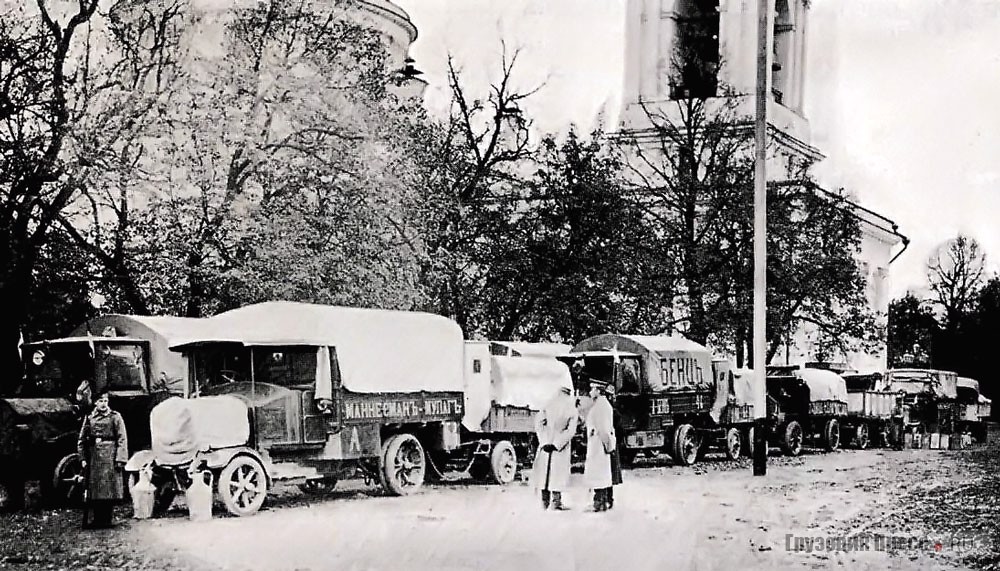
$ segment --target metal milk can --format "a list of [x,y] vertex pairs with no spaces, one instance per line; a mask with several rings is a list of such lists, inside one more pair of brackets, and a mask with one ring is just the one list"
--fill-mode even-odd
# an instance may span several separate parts
[[151,481],[151,468],[145,467],[139,471],[137,482],[130,491],[133,507],[133,511],[135,519],[147,519],[151,517],[153,512],[155,493],[155,487]]
[[195,472],[192,476],[192,483],[185,493],[190,519],[193,521],[201,521],[210,520],[212,516],[213,489],[213,477],[211,471],[207,471]]

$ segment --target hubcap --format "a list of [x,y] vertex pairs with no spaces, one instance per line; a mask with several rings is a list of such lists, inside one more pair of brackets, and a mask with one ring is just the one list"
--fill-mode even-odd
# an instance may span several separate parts
[[501,474],[507,479],[512,479],[516,470],[516,461],[513,454],[510,450],[504,450],[500,464]]
[[420,483],[423,472],[423,464],[422,455],[416,447],[409,443],[405,443],[397,452],[394,464],[394,471],[396,480],[404,487],[411,487],[416,486]]

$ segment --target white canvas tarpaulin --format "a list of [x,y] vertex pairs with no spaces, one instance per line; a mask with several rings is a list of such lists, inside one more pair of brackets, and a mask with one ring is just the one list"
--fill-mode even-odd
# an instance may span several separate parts
[[493,357],[492,362],[492,376],[493,399],[498,405],[505,406],[525,407],[539,411],[561,387],[572,388],[572,378],[568,367],[563,363],[555,359],[539,357]]
[[843,377],[834,372],[826,370],[806,368],[794,371],[796,375],[806,383],[810,391],[810,402],[830,401],[848,402],[846,383]]
[[539,357],[517,357],[491,356],[490,361],[490,373],[488,377],[484,375],[473,375],[469,377],[464,391],[466,407],[463,425],[470,430],[478,430],[494,405],[526,408],[536,411],[542,408],[556,393],[560,387],[572,388],[572,379],[568,367],[563,363],[553,358]]
[[266,302],[231,310],[205,320],[209,326],[203,333],[173,345],[174,349],[184,350],[190,345],[209,342],[232,342],[252,346],[274,346],[291,345],[328,346],[334,348],[344,388],[357,393],[443,391],[461,391],[463,387],[463,334],[457,323],[445,317],[427,313],[341,307],[293,302]]
[[733,384],[731,393],[737,404],[743,405],[750,404],[754,404],[755,400],[754,381],[754,373],[752,369],[746,368],[739,368],[733,370]]
[[198,451],[245,445],[249,438],[248,408],[244,402],[235,396],[221,395],[192,399],[170,398],[154,407],[150,414],[151,447],[158,462],[168,465],[179,465],[190,461]]
[[569,353],[572,348],[569,344],[555,343],[533,342],[497,341],[491,341],[491,344],[507,348],[510,352],[509,356],[536,357],[558,357]]

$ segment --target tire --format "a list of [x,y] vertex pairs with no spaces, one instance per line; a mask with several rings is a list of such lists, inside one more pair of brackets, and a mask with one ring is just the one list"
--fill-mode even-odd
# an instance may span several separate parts
[[492,482],[501,485],[506,485],[512,483],[517,475],[518,461],[516,451],[513,445],[508,441],[504,440],[496,443],[493,447],[490,456],[490,478]]
[[423,448],[417,438],[407,433],[392,435],[383,446],[380,469],[384,489],[390,494],[399,496],[409,494],[417,490],[422,486],[426,470],[426,461]]
[[333,492],[338,481],[337,477],[329,476],[308,479],[297,487],[304,493],[312,495],[325,495]]
[[218,477],[217,488],[219,496],[229,513],[241,517],[255,514],[262,506],[266,498],[268,490],[267,477],[263,466],[253,457],[240,455],[235,457],[223,468]]
[[822,447],[828,452],[836,451],[839,447],[840,441],[840,431],[839,422],[835,419],[830,419],[825,422],[821,439]]
[[801,426],[798,422],[793,420],[786,424],[783,433],[780,445],[784,453],[789,456],[797,456],[802,453],[803,434],[803,430]]
[[742,439],[739,431],[735,428],[731,428],[726,432],[725,443],[725,449],[726,457],[731,461],[735,461],[741,456],[742,446]]
[[687,466],[693,465],[698,459],[701,446],[694,429],[690,424],[683,424],[677,428],[674,440],[674,458],[680,465]]
[[[169,480],[160,485],[155,486],[153,509],[153,517],[162,515],[168,511],[172,504],[177,494],[177,490],[173,481]],[[129,472],[128,487],[128,491],[130,498],[132,489],[138,482],[138,474],[135,472]]]
[[755,431],[754,426],[741,430],[741,437],[743,441],[743,445],[741,451],[745,458],[753,458],[754,448],[754,439]]
[[73,453],[64,457],[57,463],[52,476],[52,487],[53,501],[58,505],[78,506],[82,504],[85,486],[84,470],[79,454]]
[[863,423],[855,428],[855,437],[854,439],[856,448],[860,450],[864,450],[868,448],[870,444],[868,425]]

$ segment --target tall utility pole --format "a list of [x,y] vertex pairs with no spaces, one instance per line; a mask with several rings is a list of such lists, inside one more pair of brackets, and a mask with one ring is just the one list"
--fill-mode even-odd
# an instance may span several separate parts
[[755,418],[753,457],[753,475],[758,476],[766,475],[767,452],[766,425],[766,222],[766,196],[767,184],[765,163],[766,159],[768,76],[768,60],[771,7],[773,0],[757,0],[758,23],[755,132],[754,223],[754,292],[753,315],[753,364],[756,395],[754,408]]

